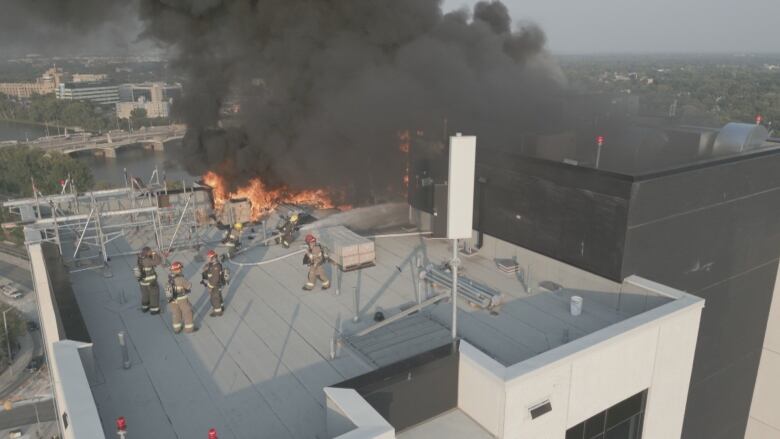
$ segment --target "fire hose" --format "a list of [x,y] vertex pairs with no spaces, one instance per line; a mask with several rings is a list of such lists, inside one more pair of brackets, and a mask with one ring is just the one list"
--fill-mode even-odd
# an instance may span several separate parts
[[[306,249],[302,249],[271,259],[262,261],[249,263],[237,262],[228,257],[229,262],[240,267],[259,266],[283,260],[290,257],[303,253],[307,250]],[[388,234],[382,235],[374,235],[366,237],[376,239],[383,238],[400,237],[415,236],[428,235],[432,232],[411,232],[409,233]],[[273,240],[279,234],[277,234],[267,239],[260,242],[263,243]],[[248,246],[244,251],[249,249]]]

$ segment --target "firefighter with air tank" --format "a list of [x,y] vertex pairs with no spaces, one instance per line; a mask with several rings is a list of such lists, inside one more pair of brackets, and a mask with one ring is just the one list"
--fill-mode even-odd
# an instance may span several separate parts
[[134,274],[140,286],[141,298],[141,309],[144,313],[149,312],[153,315],[159,314],[160,310],[160,292],[155,267],[162,263],[162,259],[160,255],[147,246],[142,249],[138,256],[136,266],[133,268]]
[[223,302],[222,289],[229,281],[229,271],[219,262],[217,253],[213,250],[209,250],[207,254],[208,261],[202,272],[202,277],[201,284],[207,288],[209,294],[212,311],[209,315],[212,317],[218,317],[223,315],[224,311],[224,306]]
[[309,268],[307,281],[302,289],[308,291],[313,289],[318,278],[320,280],[323,290],[327,290],[330,286],[330,281],[327,276],[324,267],[329,258],[326,248],[317,242],[317,240],[312,234],[308,234],[305,238],[307,249],[303,261],[304,265],[308,265]]
[[183,329],[185,333],[191,333],[197,331],[193,318],[193,309],[188,297],[192,288],[192,284],[183,276],[183,264],[177,261],[172,263],[166,289],[166,296],[172,317],[172,323],[173,329],[176,334],[180,333]]
[[[228,247],[227,254],[227,258],[232,258],[236,253],[241,244],[240,240],[241,234],[243,227],[243,223],[235,223],[222,242]],[[223,261],[225,258],[223,254]]]
[[293,242],[299,219],[299,214],[294,212],[286,219],[282,225],[278,227],[279,236],[277,241],[282,244],[284,248],[289,248],[292,242]]

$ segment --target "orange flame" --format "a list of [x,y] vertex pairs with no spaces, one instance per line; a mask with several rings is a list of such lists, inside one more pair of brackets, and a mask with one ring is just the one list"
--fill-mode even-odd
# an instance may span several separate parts
[[213,171],[209,171],[203,177],[203,182],[211,188],[214,201],[214,207],[218,210],[222,209],[226,202],[236,199],[247,199],[251,202],[253,219],[257,219],[265,213],[272,211],[280,204],[289,203],[289,204],[306,205],[321,209],[333,208],[334,204],[329,194],[325,190],[321,189],[298,191],[292,191],[285,187],[270,190],[259,177],[251,179],[247,185],[240,187],[234,191],[229,191],[227,183],[223,177]]

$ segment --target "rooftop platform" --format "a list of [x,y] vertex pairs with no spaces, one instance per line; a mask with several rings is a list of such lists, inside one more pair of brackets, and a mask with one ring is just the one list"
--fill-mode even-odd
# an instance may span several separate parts
[[[210,318],[207,292],[198,284],[203,263],[194,251],[177,251],[170,259],[182,261],[194,286],[191,298],[200,330],[190,335],[173,335],[167,311],[156,317],[141,313],[137,283],[131,274],[135,257],[117,257],[111,260],[111,277],[96,269],[71,274],[73,289],[94,346],[97,371],[92,389],[106,432],[113,431],[116,417],[125,416],[132,436],[164,438],[202,437],[209,428],[216,428],[221,438],[326,438],[324,388],[449,342],[451,304],[442,301],[396,323],[362,337],[352,335],[372,325],[374,312],[380,307],[388,317],[417,302],[419,292],[426,296],[445,292],[420,287],[414,261],[439,264],[449,260],[449,242],[414,236],[376,239],[377,266],[336,276],[336,288],[307,292],[300,290],[307,272],[298,255],[262,265],[240,266],[229,264],[233,279],[224,292],[227,310],[222,318]],[[477,255],[463,258],[462,275],[503,292],[504,304],[493,313],[459,302],[459,335],[504,365],[515,364],[671,300],[665,297],[633,292],[620,285],[526,250],[486,237],[485,245]],[[283,256],[291,251],[276,246],[255,248],[240,255],[236,261],[250,264]],[[507,275],[497,269],[496,258],[516,258],[524,269],[517,275]],[[132,367],[125,371],[116,334],[124,330],[128,334]],[[575,294],[584,298],[583,314],[574,318],[569,312],[569,297]],[[342,335],[346,340],[333,360],[330,355],[333,341]],[[550,280],[563,287],[553,292],[538,285]],[[112,243],[118,252],[129,250],[128,244],[119,240]],[[419,437],[412,428],[405,437]],[[142,237],[131,237],[136,248]]]
[[395,436],[399,439],[427,439],[437,437],[452,439],[490,439],[494,437],[486,431],[460,409],[455,409],[409,429]]

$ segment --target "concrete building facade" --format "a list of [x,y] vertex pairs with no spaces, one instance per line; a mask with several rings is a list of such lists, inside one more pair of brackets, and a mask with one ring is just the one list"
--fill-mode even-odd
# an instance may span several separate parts
[[49,69],[35,82],[4,83],[0,83],[0,93],[19,99],[27,99],[36,94],[43,95],[55,93],[61,83],[63,75],[62,70],[54,67]]
[[103,105],[111,105],[119,102],[118,86],[98,83],[61,83],[57,90],[57,99],[66,100],[84,100]]

